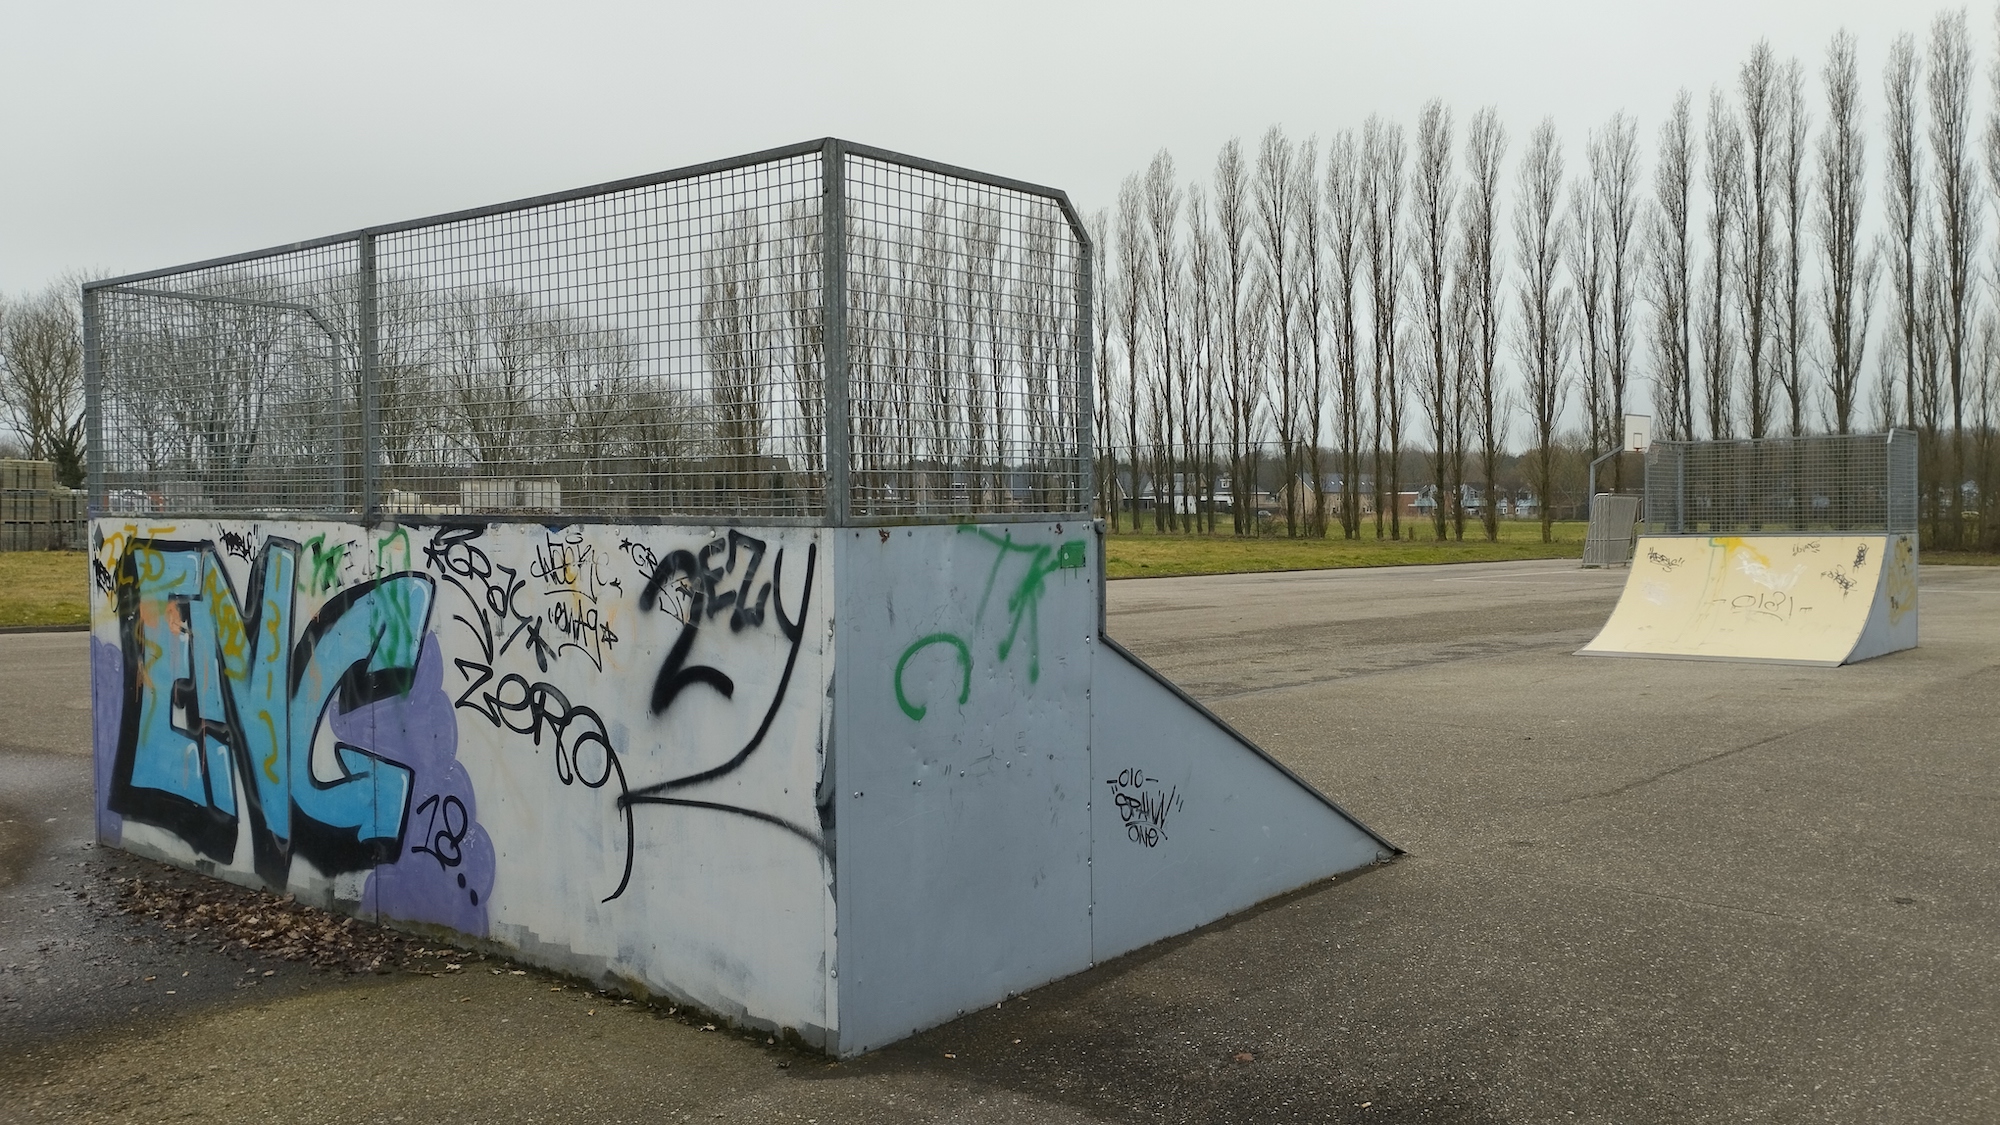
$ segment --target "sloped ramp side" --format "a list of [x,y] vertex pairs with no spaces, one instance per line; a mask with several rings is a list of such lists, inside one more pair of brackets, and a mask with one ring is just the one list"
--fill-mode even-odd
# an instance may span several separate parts
[[1914,544],[1902,535],[1773,535],[1716,537],[1643,537],[1638,544],[1625,588],[1605,627],[1578,655],[1660,657],[1779,663],[1830,668],[1916,644]]
[[1886,558],[1881,577],[1881,588],[1874,599],[1862,636],[1846,662],[1854,663],[1919,645],[1917,536],[1909,533],[1889,537]]
[[1098,962],[1202,925],[1279,894],[1398,854],[1396,849],[1107,636],[1099,635],[1095,648],[1091,705],[1093,960]]

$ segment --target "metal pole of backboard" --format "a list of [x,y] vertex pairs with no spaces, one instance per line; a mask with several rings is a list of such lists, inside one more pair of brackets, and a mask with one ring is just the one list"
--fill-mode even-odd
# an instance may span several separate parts
[[845,231],[846,196],[844,147],[841,141],[829,137],[822,146],[822,361],[824,369],[824,433],[825,465],[823,516],[829,526],[846,526],[851,516],[850,443],[848,429],[850,397],[846,291],[847,269]]
[[375,236],[368,231],[358,235],[359,271],[360,400],[361,490],[360,507],[364,524],[371,525],[378,519],[380,506],[379,457],[379,400],[378,393],[379,331],[377,301],[377,274]]
[[81,290],[83,321],[83,356],[85,384],[87,518],[105,514],[108,510],[104,484],[102,406],[101,338],[98,293],[88,288]]
[[1091,244],[1085,236],[1079,263],[1078,376],[1077,400],[1079,404],[1077,442],[1079,473],[1078,511],[1088,514],[1093,512],[1095,496],[1093,358],[1091,345],[1093,337],[1093,297],[1094,275]]

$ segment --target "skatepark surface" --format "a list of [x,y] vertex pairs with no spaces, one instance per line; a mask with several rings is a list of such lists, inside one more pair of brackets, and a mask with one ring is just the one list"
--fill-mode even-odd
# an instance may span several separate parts
[[0,736],[0,1120],[1072,1122],[1579,1121],[1979,1122],[2000,1119],[2000,897],[2000,778],[1993,716],[2000,679],[2000,568],[1924,568],[1922,647],[1845,668],[1576,658],[1618,601],[1626,573],[1541,562],[1113,582],[1109,632],[1409,854],[1147,949],[842,1064],[585,996],[535,972],[341,977],[282,962],[244,988],[245,965],[111,912],[91,828],[87,651],[82,634],[0,636],[0,696],[16,719]]

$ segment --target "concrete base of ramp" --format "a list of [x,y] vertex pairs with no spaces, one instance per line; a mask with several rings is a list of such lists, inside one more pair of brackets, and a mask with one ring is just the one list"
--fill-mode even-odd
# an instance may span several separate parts
[[1666,657],[1839,666],[1918,645],[1916,536],[1912,535],[1812,535],[1786,534],[1721,537],[1644,537],[1639,539],[1624,592],[1603,629],[1578,655]]

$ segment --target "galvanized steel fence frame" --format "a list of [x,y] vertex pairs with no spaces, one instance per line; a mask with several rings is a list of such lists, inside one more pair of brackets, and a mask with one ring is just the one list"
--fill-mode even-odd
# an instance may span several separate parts
[[1654,442],[1646,452],[1645,531],[1656,536],[1773,532],[1916,532],[1918,519],[1917,433],[1899,427],[1882,433],[1812,435],[1784,438]]
[[1086,517],[1093,497],[1090,237],[1061,191],[830,138],[674,170],[89,283],[83,287],[90,513],[352,519],[585,519],[677,523],[738,519],[829,526]]

